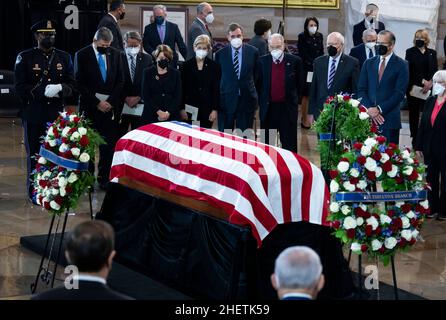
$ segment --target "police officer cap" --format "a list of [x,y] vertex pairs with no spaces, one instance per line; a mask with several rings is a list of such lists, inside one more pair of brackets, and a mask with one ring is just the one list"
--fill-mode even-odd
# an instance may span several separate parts
[[55,22],[54,21],[49,19],[44,19],[46,20],[42,20],[36,23],[31,27],[31,31],[32,33],[47,32],[56,32],[55,26]]

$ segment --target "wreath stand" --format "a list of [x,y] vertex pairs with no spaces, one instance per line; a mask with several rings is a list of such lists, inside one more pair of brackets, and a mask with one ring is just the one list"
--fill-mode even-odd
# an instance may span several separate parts
[[[44,251],[42,255],[38,271],[34,281],[31,285],[31,292],[33,295],[36,291],[39,280],[49,286],[51,282],[51,288],[53,288],[62,249],[63,241],[65,234],[67,221],[69,214],[69,207],[66,211],[63,215],[57,215],[57,222],[54,230],[54,222],[56,219],[56,215],[53,215],[50,224],[46,240]],[[90,215],[92,221],[94,219],[92,204],[91,187],[88,192],[89,197]],[[60,224],[63,218],[63,222],[58,247],[55,247],[56,239]],[[57,255],[55,257],[53,271],[50,270],[50,266],[53,255],[57,251]],[[45,259],[47,260],[45,265]]]

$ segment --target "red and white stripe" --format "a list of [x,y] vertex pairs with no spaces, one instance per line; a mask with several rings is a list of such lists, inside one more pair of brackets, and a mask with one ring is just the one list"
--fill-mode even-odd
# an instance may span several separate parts
[[238,224],[251,225],[253,234],[259,244],[274,228],[278,224],[302,221],[328,226],[327,218],[329,193],[320,170],[307,160],[296,154],[283,149],[209,129],[205,129],[176,122],[164,122],[144,126],[128,133],[119,140],[116,146],[110,176],[111,182],[118,182],[120,177],[127,177],[178,195],[186,196],[207,202],[216,207],[221,208],[228,214],[230,222]]

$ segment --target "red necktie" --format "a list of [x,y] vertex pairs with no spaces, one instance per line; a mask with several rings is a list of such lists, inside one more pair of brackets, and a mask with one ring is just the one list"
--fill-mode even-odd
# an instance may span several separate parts
[[386,66],[385,61],[385,57],[383,57],[382,60],[382,62],[380,66],[378,76],[379,74],[379,82],[380,82],[384,72]]

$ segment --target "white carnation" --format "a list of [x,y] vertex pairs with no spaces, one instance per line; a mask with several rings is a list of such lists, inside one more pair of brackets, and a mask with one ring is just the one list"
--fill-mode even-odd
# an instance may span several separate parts
[[65,118],[67,116],[67,112],[63,111],[65,112],[60,112],[61,117]]
[[356,178],[359,177],[359,173],[360,174],[358,170],[356,168],[352,168],[350,171],[350,174],[351,176]]
[[44,165],[48,162],[47,161],[44,157],[39,157],[38,163]]
[[358,107],[360,105],[360,101],[359,101],[355,99],[350,99],[350,102],[353,107]]
[[72,172],[68,178],[69,179],[67,179],[70,184],[71,184],[78,180],[78,176],[76,174]]
[[335,193],[338,192],[339,188],[339,184],[334,180],[333,179],[330,183],[330,191],[331,193]]
[[362,156],[369,156],[371,153],[371,147],[364,145],[361,147],[361,151],[360,152]]
[[69,150],[69,146],[67,144],[63,143],[62,143],[59,148],[59,152],[65,153],[65,152]]
[[79,127],[78,129],[78,133],[82,136],[87,134],[87,129],[83,127]]
[[363,225],[364,221],[365,220],[361,217],[358,217],[356,220],[357,226],[359,226]]
[[360,120],[365,120],[369,118],[370,117],[368,113],[366,112],[360,112],[359,115]]
[[345,161],[341,161],[341,163],[340,161],[337,167],[338,171],[342,173],[346,172],[349,168],[349,163]]
[[403,171],[403,175],[404,174],[408,176],[410,176],[411,175],[413,171],[413,167],[411,166],[406,166]]
[[56,201],[51,201],[50,203],[50,207],[55,210],[59,210],[60,209],[60,205],[55,202]]
[[73,155],[73,156],[78,157],[79,157],[80,153],[80,149],[78,148],[73,148],[72,147],[71,152]]
[[407,159],[406,160],[408,164],[413,164],[414,162],[415,161],[411,158],[409,158]]
[[417,239],[418,235],[419,235],[419,231],[415,229],[415,230],[412,231],[412,238]]
[[415,213],[411,210],[412,211],[409,211],[406,215],[407,218],[410,219],[414,218],[415,217]]
[[350,207],[348,205],[344,205],[341,207],[341,211],[344,215],[348,215],[351,211]]
[[409,159],[411,157],[410,153],[407,149],[405,150],[401,153],[402,158],[405,159]]
[[368,218],[366,221],[368,225],[371,225],[373,230],[376,230],[379,225],[379,224],[376,218],[372,216],[373,217]]
[[367,211],[367,206],[361,203],[359,206],[359,209],[360,207],[363,211]]
[[76,115],[70,115],[69,117],[69,121],[73,122],[76,117]]
[[392,178],[393,178],[397,175],[398,171],[398,167],[394,165],[392,165],[392,167],[391,171],[387,172],[387,175]]
[[381,224],[389,224],[393,221],[392,220],[388,215],[381,214],[383,215],[380,215],[380,218]]
[[80,137],[80,135],[77,131],[73,133],[70,138],[71,141],[75,141],[79,139]]
[[54,136],[53,126],[50,126],[48,129],[47,133],[47,137],[50,139],[53,138],[49,136]]
[[377,144],[378,142],[377,143],[376,139],[372,138],[368,138],[364,141],[364,145],[369,146],[371,148]]
[[357,225],[356,220],[356,219],[350,216],[349,216],[345,218],[343,224],[344,229],[346,229],[347,230],[356,228]]
[[377,164],[375,160],[369,157],[367,157],[365,165],[364,165],[367,170],[373,172],[377,169]]
[[330,211],[334,213],[340,212],[339,211],[340,208],[338,203],[336,202],[332,202],[330,205]]
[[65,127],[62,131],[62,137],[67,137],[68,133],[71,129],[70,127]]
[[357,184],[356,186],[360,189],[363,190],[367,187],[367,182],[364,180],[360,180]]
[[381,167],[377,166],[377,168],[375,170],[375,174],[378,179],[381,175],[383,171]]
[[378,241],[380,240],[375,239],[371,242],[372,248],[373,251],[377,251],[377,250],[381,249],[382,245],[382,242]]
[[385,240],[385,247],[388,249],[392,249],[396,246],[397,242],[396,238],[392,237],[390,237]]
[[390,160],[390,156],[386,153],[381,153],[381,157],[380,162],[383,163],[388,162],[386,161]]
[[60,190],[60,195],[61,197],[65,197],[66,193],[66,189],[63,187],[61,187]]
[[45,179],[51,176],[51,172],[48,170],[47,170],[42,174],[42,178]]
[[401,233],[401,237],[408,241],[410,241],[412,238],[412,232],[409,230],[402,230]]
[[395,203],[395,206],[399,208],[400,208],[406,203],[399,201]]
[[51,192],[53,196],[54,195],[55,196],[59,194],[59,190],[55,188],[53,188]]
[[50,140],[49,143],[50,147],[55,147],[57,143],[56,140]]
[[427,200],[425,200],[419,203],[424,209],[428,209],[429,207],[429,201]]
[[344,99],[343,95],[338,95],[337,94],[338,102],[343,102],[344,100]]
[[90,160],[90,156],[86,153],[82,153],[79,157],[79,159],[81,162],[85,162],[84,163],[89,161]]
[[405,230],[406,229],[410,227],[410,221],[407,217],[403,216],[402,218],[401,216],[402,226]]
[[350,181],[347,181],[343,183],[343,185],[344,189],[350,192],[356,191],[354,190],[356,189],[354,184],[350,183]]
[[361,251],[361,244],[355,242],[351,244],[351,249],[353,252],[357,252]]
[[58,183],[60,188],[64,188],[67,184],[67,179],[63,177],[61,177],[58,179]]

